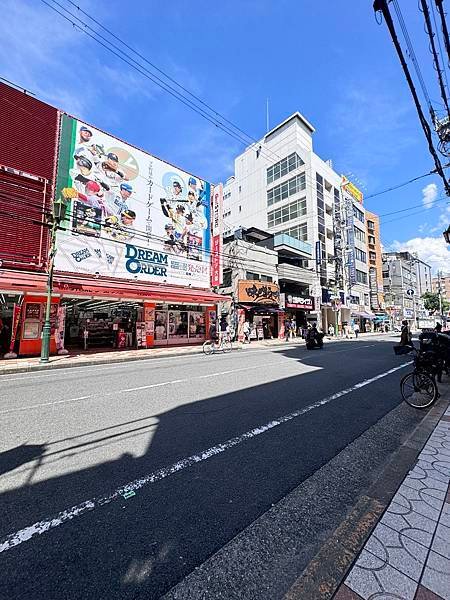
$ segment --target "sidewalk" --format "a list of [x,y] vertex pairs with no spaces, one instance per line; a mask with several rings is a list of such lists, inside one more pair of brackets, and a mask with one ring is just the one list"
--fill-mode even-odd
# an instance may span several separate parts
[[[0,375],[43,370],[117,363],[167,357],[202,354],[202,345],[192,346],[185,346],[144,349],[91,351],[78,351],[65,356],[51,355],[47,364],[40,364],[40,357],[27,358],[7,359],[0,360]],[[245,348],[260,348],[276,346],[297,345],[304,345],[304,339],[296,338],[288,342],[279,339],[259,341],[252,341],[250,345],[245,345]],[[343,338],[327,338],[327,342],[348,341]],[[234,349],[241,350],[244,346],[239,342],[233,342]],[[381,334],[362,334],[359,339],[364,339],[371,336]]]
[[400,486],[335,595],[333,600],[381,600],[392,598],[407,600],[450,600],[450,408],[447,408],[411,469]]

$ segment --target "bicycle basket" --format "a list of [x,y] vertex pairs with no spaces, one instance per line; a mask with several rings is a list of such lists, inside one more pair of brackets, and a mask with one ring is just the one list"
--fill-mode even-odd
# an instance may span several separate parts
[[413,349],[413,347],[411,346],[397,345],[393,347],[395,355],[398,356],[406,355],[410,353]]

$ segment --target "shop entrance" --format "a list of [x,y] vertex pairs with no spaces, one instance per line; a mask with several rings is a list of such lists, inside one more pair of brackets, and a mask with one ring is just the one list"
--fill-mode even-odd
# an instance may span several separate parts
[[70,350],[71,348],[94,349],[127,349],[145,347],[141,336],[145,334],[145,330],[142,326],[144,309],[142,303],[135,301],[122,301],[100,300],[62,299],[61,305],[65,307],[65,347]]
[[206,338],[206,320],[205,309],[199,306],[170,305],[166,306],[157,304],[155,314],[155,321],[154,346],[202,343]]
[[[14,321],[14,315],[15,307],[19,307],[23,299],[21,294],[2,294],[0,296],[0,358],[10,350],[11,337],[12,337]],[[18,347],[18,339],[16,344]]]

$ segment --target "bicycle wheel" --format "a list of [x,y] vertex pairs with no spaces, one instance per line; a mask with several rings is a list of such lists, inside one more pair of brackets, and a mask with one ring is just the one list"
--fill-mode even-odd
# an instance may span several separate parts
[[222,345],[222,349],[224,353],[231,352],[232,350],[232,342],[229,340],[224,340]]
[[401,394],[404,401],[414,408],[423,409],[431,405],[438,398],[438,391],[436,383],[430,375],[426,373],[415,371],[404,376],[400,383]]
[[205,355],[210,355],[214,353],[215,349],[215,344],[213,341],[209,340],[208,340],[203,343],[203,351]]

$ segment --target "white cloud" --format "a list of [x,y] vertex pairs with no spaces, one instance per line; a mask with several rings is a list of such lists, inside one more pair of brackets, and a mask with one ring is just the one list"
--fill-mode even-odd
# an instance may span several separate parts
[[391,250],[396,251],[407,251],[411,253],[417,253],[417,256],[432,267],[433,273],[439,270],[448,271],[450,268],[450,248],[446,243],[442,235],[435,237],[417,237],[404,242],[394,241],[391,245]]
[[423,198],[422,196],[422,201],[425,208],[432,208],[437,197],[438,191],[437,185],[435,183],[431,183],[427,185],[422,189]]

